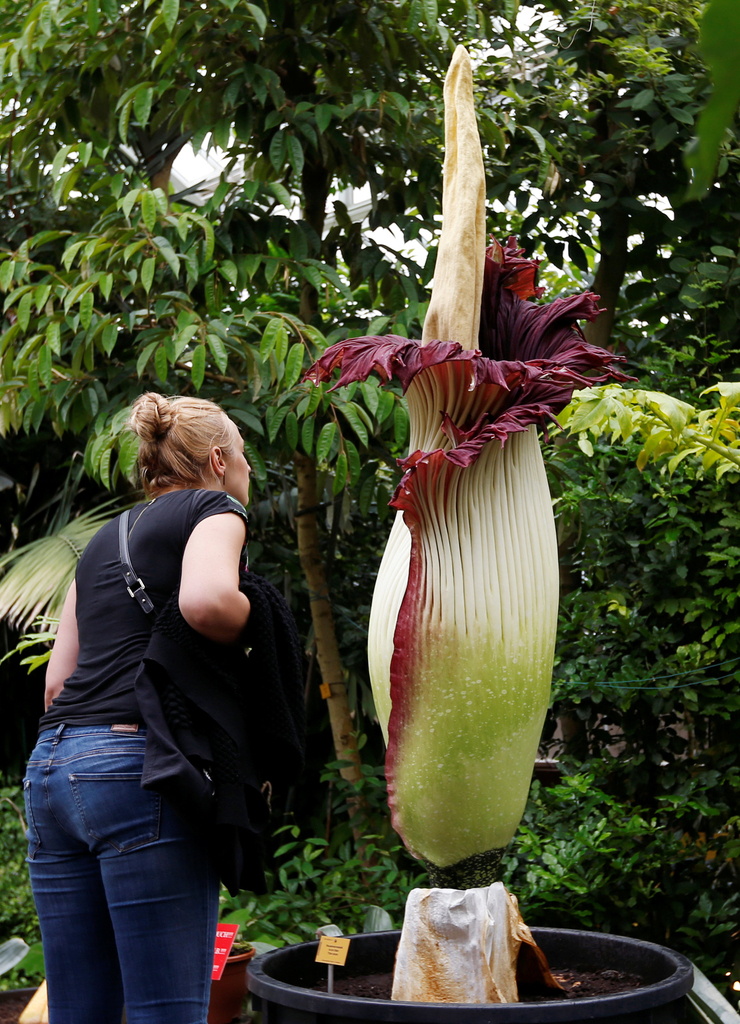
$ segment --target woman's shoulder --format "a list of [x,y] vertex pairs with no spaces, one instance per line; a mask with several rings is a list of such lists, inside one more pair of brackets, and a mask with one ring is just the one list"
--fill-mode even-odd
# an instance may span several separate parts
[[177,493],[186,493],[190,496],[184,500],[183,504],[187,503],[190,513],[189,517],[192,528],[204,519],[214,515],[225,513],[235,513],[247,520],[247,511],[241,503],[226,492],[199,488]]

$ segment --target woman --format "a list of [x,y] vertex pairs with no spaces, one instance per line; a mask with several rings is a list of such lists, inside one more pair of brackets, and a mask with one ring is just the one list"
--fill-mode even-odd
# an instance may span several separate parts
[[[201,836],[176,815],[158,793],[141,789],[146,729],[135,698],[134,681],[151,636],[153,620],[127,592],[119,559],[118,519],[101,529],[85,550],[65,602],[46,677],[46,710],[24,784],[28,819],[29,869],[42,931],[51,1024],[120,1024],[124,1001],[128,1024],[205,1024],[217,917],[219,881]],[[245,542],[250,470],[237,428],[214,403],[187,397],[169,399],[149,392],[133,402],[129,426],[140,438],[139,468],[149,503],[135,506],[128,521],[131,561],[158,613],[179,585],[179,609],[186,622],[202,636],[225,646],[237,641],[250,615],[250,600],[239,590],[239,567]]]

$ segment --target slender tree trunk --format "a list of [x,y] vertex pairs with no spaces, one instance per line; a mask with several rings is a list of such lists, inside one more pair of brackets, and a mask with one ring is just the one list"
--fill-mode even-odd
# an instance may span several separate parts
[[[319,238],[322,239],[328,197],[331,180],[331,174],[323,164],[306,160],[302,173],[303,211],[306,222],[315,230]],[[305,323],[310,323],[318,312],[318,292],[309,282],[304,281],[301,289],[299,315]]]
[[605,348],[609,347],[620,291],[626,271],[630,217],[628,211],[620,205],[616,205],[608,222],[604,223],[599,233],[601,248],[601,255],[592,290],[602,298],[600,305],[606,309],[597,318],[595,322],[584,325],[584,332],[588,341]]
[[[324,566],[319,545],[318,529],[315,511],[303,511],[316,508],[318,502],[316,484],[316,469],[314,460],[296,451],[294,458],[298,487],[298,510],[297,525],[298,547],[301,564],[309,589],[312,619],[316,641],[316,652],[323,684],[330,688],[331,695],[326,698],[337,759],[352,762],[341,770],[341,776],[351,782],[357,782],[363,777],[360,768],[361,762],[347,697]],[[350,805],[350,814],[355,814],[359,807],[357,802]]]

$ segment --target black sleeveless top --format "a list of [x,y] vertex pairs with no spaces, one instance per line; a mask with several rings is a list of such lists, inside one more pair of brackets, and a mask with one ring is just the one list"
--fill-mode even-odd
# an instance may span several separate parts
[[[84,551],[76,571],[77,596],[76,609],[79,644],[77,667],[40,721],[40,731],[60,725],[92,725],[142,722],[134,691],[134,681],[140,662],[149,642],[153,621],[129,595],[120,570],[118,535],[119,517],[98,530]],[[246,511],[238,501],[222,491],[188,489],[169,492],[130,510],[129,539],[131,561],[158,613],[180,582],[182,560],[187,541],[196,525],[210,516],[230,512],[236,513],[247,519]]]

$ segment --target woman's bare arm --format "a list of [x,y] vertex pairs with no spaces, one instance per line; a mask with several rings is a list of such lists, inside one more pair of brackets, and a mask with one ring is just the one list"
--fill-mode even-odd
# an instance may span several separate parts
[[61,693],[65,681],[76,668],[79,652],[79,645],[76,615],[76,584],[74,580],[67,593],[60,618],[59,626],[46,673],[45,702],[45,709],[48,709],[53,699]]
[[196,526],[189,539],[184,553],[179,598],[180,611],[190,626],[209,639],[222,643],[232,643],[237,640],[249,617],[250,605],[248,598],[239,591],[239,559],[246,533],[245,522],[234,513],[227,512],[208,517]]

